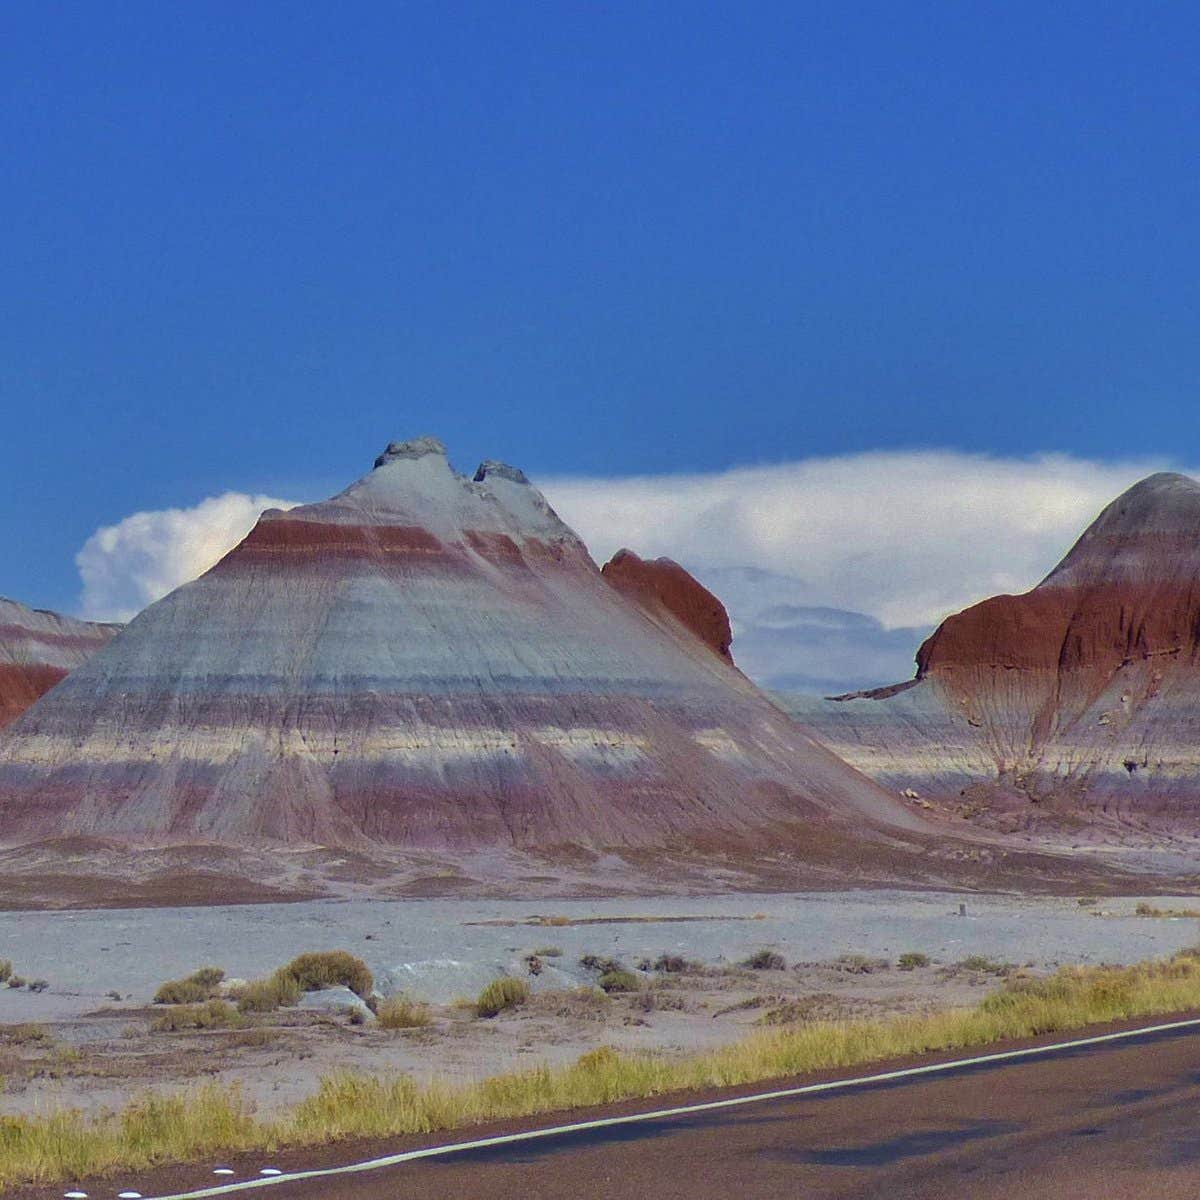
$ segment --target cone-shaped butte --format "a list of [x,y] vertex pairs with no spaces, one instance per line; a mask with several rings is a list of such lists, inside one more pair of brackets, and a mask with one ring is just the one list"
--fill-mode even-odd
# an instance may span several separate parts
[[603,577],[583,545],[517,469],[486,462],[471,479],[452,471],[440,442],[426,438],[390,445],[370,473],[327,502],[264,514],[247,538],[207,574],[144,611],[109,647],[18,720],[0,746],[0,837],[7,841],[76,833],[155,843],[209,841],[477,850],[497,847],[544,851],[557,847],[782,847],[803,856],[806,840],[835,826],[850,848],[923,826],[910,812],[802,732],[685,622],[650,613]]
[[1200,483],[1179,474],[1156,474],[1138,483],[1106,507],[1049,576],[1026,595],[993,597],[947,619],[920,648],[914,684],[838,701],[791,700],[787,706],[839,752],[891,787],[906,788],[1007,825],[1046,818],[1091,819],[1108,828],[1163,824],[1200,835],[1200,496]]

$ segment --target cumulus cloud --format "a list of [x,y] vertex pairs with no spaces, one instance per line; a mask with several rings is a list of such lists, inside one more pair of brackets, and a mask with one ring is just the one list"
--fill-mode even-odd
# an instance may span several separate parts
[[231,492],[204,499],[193,507],[137,512],[112,525],[101,527],[93,533],[75,557],[83,585],[81,609],[89,619],[125,621],[178,586],[201,575],[247,534],[265,508],[294,508],[294,502],[266,496]]
[[712,568],[752,567],[794,578],[796,591],[785,603],[866,613],[888,630],[934,625],[946,615],[991,594],[1028,590],[1051,569],[1099,510],[1125,488],[1166,464],[1150,461],[1099,462],[1058,455],[1008,459],[946,451],[896,451],[808,459],[785,465],[741,468],[718,473],[613,479],[551,479],[539,482],[554,507],[602,560],[624,544],[645,555],[668,555],[701,574]]

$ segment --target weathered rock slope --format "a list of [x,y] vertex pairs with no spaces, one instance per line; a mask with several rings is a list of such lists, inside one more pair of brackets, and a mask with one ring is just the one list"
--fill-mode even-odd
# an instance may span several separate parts
[[104,650],[15,723],[0,742],[0,838],[10,843],[60,835],[126,839],[132,842],[378,846],[449,850],[768,846],[796,853],[838,829],[847,854],[923,824],[900,804],[798,729],[728,662],[728,637],[702,591],[677,569],[644,563],[634,600],[619,566],[604,578],[583,546],[518,470],[485,462],[472,479],[454,473],[439,442],[421,439],[389,446],[368,475],[328,502],[264,514],[248,537],[207,574],[144,611]]
[[947,619],[920,648],[913,682],[835,700],[786,696],[784,705],[838,753],[892,789],[909,790],[1010,827],[1051,814],[1057,819],[1164,828],[1200,834],[1200,483],[1179,474],[1158,474],[1143,480],[1109,505],[1044,581],[1023,596],[996,596]]
[[0,727],[8,725],[41,696],[108,642],[118,630],[118,626],[80,621],[43,610],[35,610],[0,596]]
[[621,549],[602,569],[602,574],[607,581],[658,620],[677,621],[689,629],[723,659],[732,663],[732,634],[729,616],[720,600],[696,581],[685,569],[671,559],[644,560],[628,549]]

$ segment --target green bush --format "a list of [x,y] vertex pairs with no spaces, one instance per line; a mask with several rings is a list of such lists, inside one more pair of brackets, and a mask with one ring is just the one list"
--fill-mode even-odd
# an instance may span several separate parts
[[209,966],[201,968],[184,978],[165,982],[159,987],[153,999],[154,1004],[188,1004],[201,1002],[213,997],[225,976],[223,969]]
[[598,986],[607,994],[639,991],[641,984],[640,978],[631,971],[618,969],[606,972],[598,979]]
[[517,1007],[526,1002],[530,994],[529,985],[522,980],[509,977],[503,977],[493,981],[484,987],[475,1004],[477,1016],[484,1018],[491,1018],[506,1010]]
[[13,965],[10,959],[0,960],[0,983],[7,982],[12,975],[13,971]]
[[918,952],[907,952],[899,956],[897,963],[899,970],[909,971],[930,966],[930,960],[926,954]]

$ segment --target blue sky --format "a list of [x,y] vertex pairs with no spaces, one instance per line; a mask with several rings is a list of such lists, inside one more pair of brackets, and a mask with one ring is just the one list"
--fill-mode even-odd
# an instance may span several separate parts
[[309,499],[360,475],[387,438],[436,431],[465,468],[484,456],[517,461],[536,477],[689,474],[871,451],[943,447],[1007,458],[1054,451],[1089,459],[1196,461],[1196,382],[1200,375],[1200,99],[1196,10],[1186,5],[1091,5],[509,4],[28,4],[7,9],[0,41],[0,408],[0,594],[71,610],[79,601],[75,554],[97,526],[233,489]]

